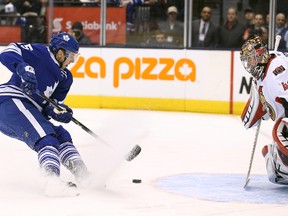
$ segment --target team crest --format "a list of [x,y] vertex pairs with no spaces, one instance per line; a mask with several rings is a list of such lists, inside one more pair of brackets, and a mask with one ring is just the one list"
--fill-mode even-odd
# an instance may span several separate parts
[[70,39],[71,38],[67,35],[63,35],[63,39],[66,41],[69,41]]
[[54,92],[59,83],[60,82],[56,82],[55,81],[54,86],[47,86],[45,91],[43,92],[46,97],[50,98],[50,97]]
[[275,76],[276,76],[286,70],[285,69],[282,65],[278,67],[272,72]]
[[287,83],[282,82],[281,84],[285,92],[288,88],[288,83],[286,82]]
[[270,118],[274,121],[276,118],[276,113],[272,106],[267,102],[263,93],[263,86],[260,86],[258,90],[259,96],[259,98],[261,102],[262,103],[264,108],[266,109],[269,114]]

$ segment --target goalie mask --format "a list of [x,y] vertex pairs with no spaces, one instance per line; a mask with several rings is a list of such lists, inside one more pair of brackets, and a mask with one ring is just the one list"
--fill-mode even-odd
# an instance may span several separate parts
[[263,76],[264,71],[265,67],[269,61],[269,52],[267,46],[262,40],[259,36],[254,36],[246,41],[243,45],[240,52],[240,59],[245,69],[257,80]]

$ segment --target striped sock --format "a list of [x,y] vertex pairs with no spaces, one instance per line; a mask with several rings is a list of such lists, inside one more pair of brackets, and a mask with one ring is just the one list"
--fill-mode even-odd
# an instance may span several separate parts
[[66,142],[61,144],[60,145],[60,159],[62,164],[76,176],[76,178],[86,174],[87,172],[87,168],[82,159],[78,151],[75,147],[71,142]]
[[38,159],[40,166],[43,170],[45,170],[48,175],[54,175],[59,176],[60,174],[60,167],[59,152],[55,147],[51,146],[46,146],[44,147],[38,151]]

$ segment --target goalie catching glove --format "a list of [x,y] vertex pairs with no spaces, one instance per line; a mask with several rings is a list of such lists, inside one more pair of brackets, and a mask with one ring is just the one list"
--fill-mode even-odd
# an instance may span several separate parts
[[33,67],[24,62],[20,62],[16,67],[16,71],[17,73],[21,78],[22,83],[21,86],[23,90],[26,94],[31,95],[36,92],[37,86],[37,79],[35,75],[35,72]]
[[59,122],[65,123],[69,123],[72,119],[73,113],[72,109],[67,106],[68,105],[57,103],[58,107],[58,108],[50,104],[47,104],[43,109],[43,114],[49,118],[51,118]]

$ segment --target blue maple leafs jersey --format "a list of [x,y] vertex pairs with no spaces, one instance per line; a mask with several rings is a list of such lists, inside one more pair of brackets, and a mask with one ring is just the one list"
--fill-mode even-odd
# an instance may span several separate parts
[[12,73],[10,80],[6,83],[0,85],[0,103],[8,97],[25,97],[32,101],[35,105],[39,105],[42,107],[45,103],[42,98],[35,93],[30,97],[26,95],[22,92],[21,85],[21,80],[20,76],[16,73],[16,67],[19,62],[25,62],[34,68],[38,84],[38,90],[43,93],[48,97],[55,100],[60,101],[64,100],[72,84],[73,80],[72,74],[67,68],[63,69],[60,69],[59,65],[54,56],[50,51],[48,47],[42,44],[13,43],[11,43],[4,49],[0,55],[0,59],[1,63],[9,69]]

